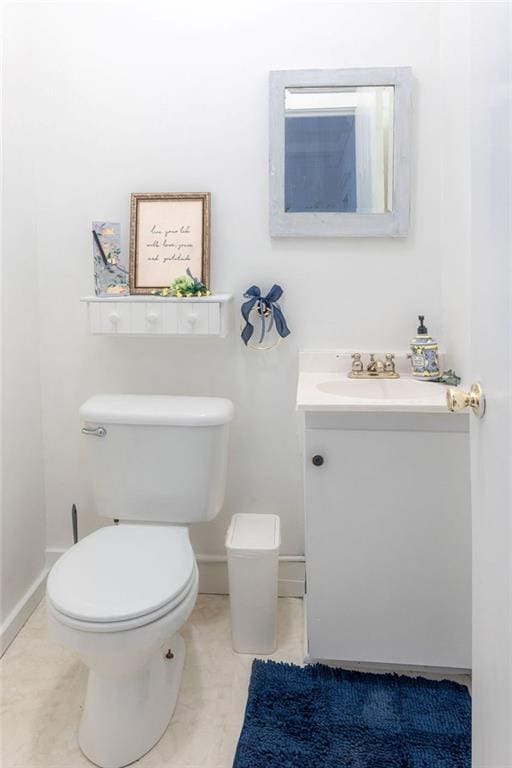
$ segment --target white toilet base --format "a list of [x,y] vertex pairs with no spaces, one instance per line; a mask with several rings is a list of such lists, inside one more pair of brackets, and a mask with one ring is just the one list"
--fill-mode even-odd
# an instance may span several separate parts
[[[101,768],[121,768],[140,758],[153,747],[163,734],[174,712],[180,685],[185,656],[185,642],[177,632],[170,642],[160,650],[136,673],[124,678],[102,676],[93,670],[89,672],[88,684],[83,714],[79,730],[79,745],[86,757]],[[169,647],[175,656],[171,659],[164,657]]]

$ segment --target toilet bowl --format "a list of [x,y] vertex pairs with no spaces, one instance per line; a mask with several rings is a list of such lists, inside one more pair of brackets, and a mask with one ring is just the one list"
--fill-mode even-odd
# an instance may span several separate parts
[[140,758],[160,739],[171,718],[176,704],[185,657],[185,644],[179,632],[194,607],[198,589],[198,570],[189,537],[188,522],[214,518],[223,503],[227,457],[227,426],[234,413],[231,402],[223,399],[158,396],[107,395],[92,397],[80,408],[93,459],[93,483],[97,509],[116,518],[117,524],[103,527],[79,541],[60,558],[49,573],[47,587],[49,632],[54,639],[77,653],[89,670],[87,690],[78,736],[81,749],[90,760],[102,768],[120,768]]
[[[197,596],[198,574],[186,528],[174,526],[145,526],[125,524],[101,529],[87,537],[65,554],[52,570],[48,582],[48,622],[51,635],[59,642],[77,653],[89,669],[88,687],[79,733],[79,746],[90,760],[103,768],[118,768],[145,754],[159,739],[172,716],[178,694],[185,653],[184,642],[178,633],[192,611]],[[179,559],[180,568],[170,568]],[[136,560],[131,559],[140,544]],[[122,599],[115,599],[117,589]],[[163,548],[168,551],[162,559]]]

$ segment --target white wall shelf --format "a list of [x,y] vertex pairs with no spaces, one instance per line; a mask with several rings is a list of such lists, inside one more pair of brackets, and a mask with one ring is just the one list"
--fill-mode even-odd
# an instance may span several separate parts
[[100,297],[92,296],[84,297],[80,300],[87,304],[90,330],[92,334],[135,336],[211,336],[226,337],[231,327],[232,294],[214,294],[208,297],[188,298],[179,298],[141,295]]

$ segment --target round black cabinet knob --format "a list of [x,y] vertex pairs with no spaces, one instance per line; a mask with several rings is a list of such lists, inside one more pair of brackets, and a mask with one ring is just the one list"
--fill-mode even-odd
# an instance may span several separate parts
[[322,455],[313,455],[312,461],[313,465],[317,467],[322,466],[324,463],[324,459]]

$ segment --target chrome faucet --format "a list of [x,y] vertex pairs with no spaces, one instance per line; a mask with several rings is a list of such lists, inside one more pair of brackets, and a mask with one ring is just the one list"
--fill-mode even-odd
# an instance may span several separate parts
[[367,366],[366,371],[369,373],[374,373],[376,374],[384,372],[384,364],[381,360],[375,359],[375,354],[371,353],[370,356],[370,360]]
[[352,366],[351,370],[348,374],[348,378],[399,378],[399,374],[396,372],[395,367],[394,355],[386,352],[384,361],[377,359],[375,353],[369,353],[369,361],[365,370],[361,357],[361,353],[357,352],[352,355]]

